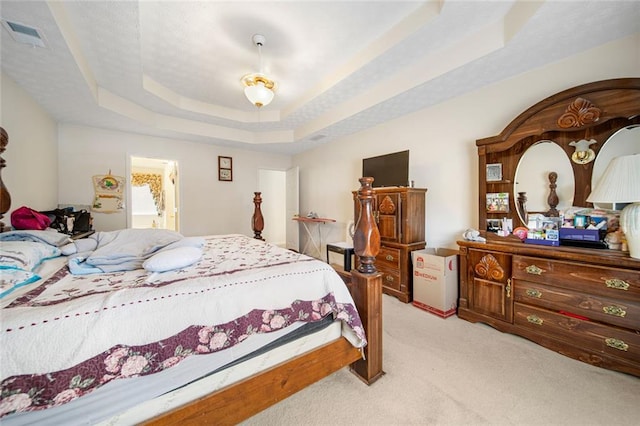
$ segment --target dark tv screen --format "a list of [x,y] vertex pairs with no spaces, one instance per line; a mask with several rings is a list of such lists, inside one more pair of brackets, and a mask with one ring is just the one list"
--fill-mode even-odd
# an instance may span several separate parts
[[363,159],[362,177],[374,177],[373,187],[408,186],[409,176],[409,150]]

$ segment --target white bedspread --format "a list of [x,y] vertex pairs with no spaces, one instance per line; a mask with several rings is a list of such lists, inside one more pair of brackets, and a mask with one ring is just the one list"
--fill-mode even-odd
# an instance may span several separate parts
[[151,273],[141,269],[95,275],[72,275],[65,266],[47,280],[42,280],[13,296],[2,310],[2,332],[0,336],[2,395],[0,399],[0,416],[16,411],[38,410],[65,403],[114,380],[150,374],[169,368],[187,357],[223,350],[256,335],[282,329],[300,321],[314,321],[331,314],[343,321],[343,334],[355,347],[362,347],[366,342],[361,322],[346,286],[329,265],[309,257],[240,235],[206,236],[205,253],[199,262],[187,268],[160,273]]

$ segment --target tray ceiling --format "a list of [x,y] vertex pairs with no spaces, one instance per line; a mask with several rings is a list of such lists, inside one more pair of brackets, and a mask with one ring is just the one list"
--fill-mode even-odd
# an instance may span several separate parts
[[[1,28],[2,70],[22,87],[59,122],[277,153],[293,154],[435,104],[616,39],[640,32],[640,1],[551,1],[541,2],[444,0],[423,2],[395,1],[2,1],[0,12],[3,19],[36,29],[43,37],[45,49],[14,41],[5,27]],[[259,70],[258,53],[250,38],[257,32],[267,37],[262,51],[264,71],[278,83],[275,100],[259,110],[244,97],[240,77]]]

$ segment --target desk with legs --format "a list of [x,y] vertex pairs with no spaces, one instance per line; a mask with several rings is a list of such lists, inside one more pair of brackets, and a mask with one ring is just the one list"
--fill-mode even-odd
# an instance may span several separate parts
[[[308,238],[302,251],[302,253],[310,255],[307,251],[310,245],[314,247],[316,255],[314,257],[321,259],[322,257],[322,225],[328,222],[336,222],[336,220],[327,218],[317,218],[295,217],[292,219],[302,224],[308,236]],[[308,226],[317,226],[317,239],[312,230]]]

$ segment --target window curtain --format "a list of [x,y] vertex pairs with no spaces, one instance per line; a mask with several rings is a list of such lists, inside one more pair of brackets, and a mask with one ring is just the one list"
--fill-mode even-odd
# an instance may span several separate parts
[[158,174],[146,173],[132,173],[131,178],[132,186],[141,186],[148,184],[150,188],[154,201],[158,209],[159,213],[164,211],[163,182],[162,175]]

